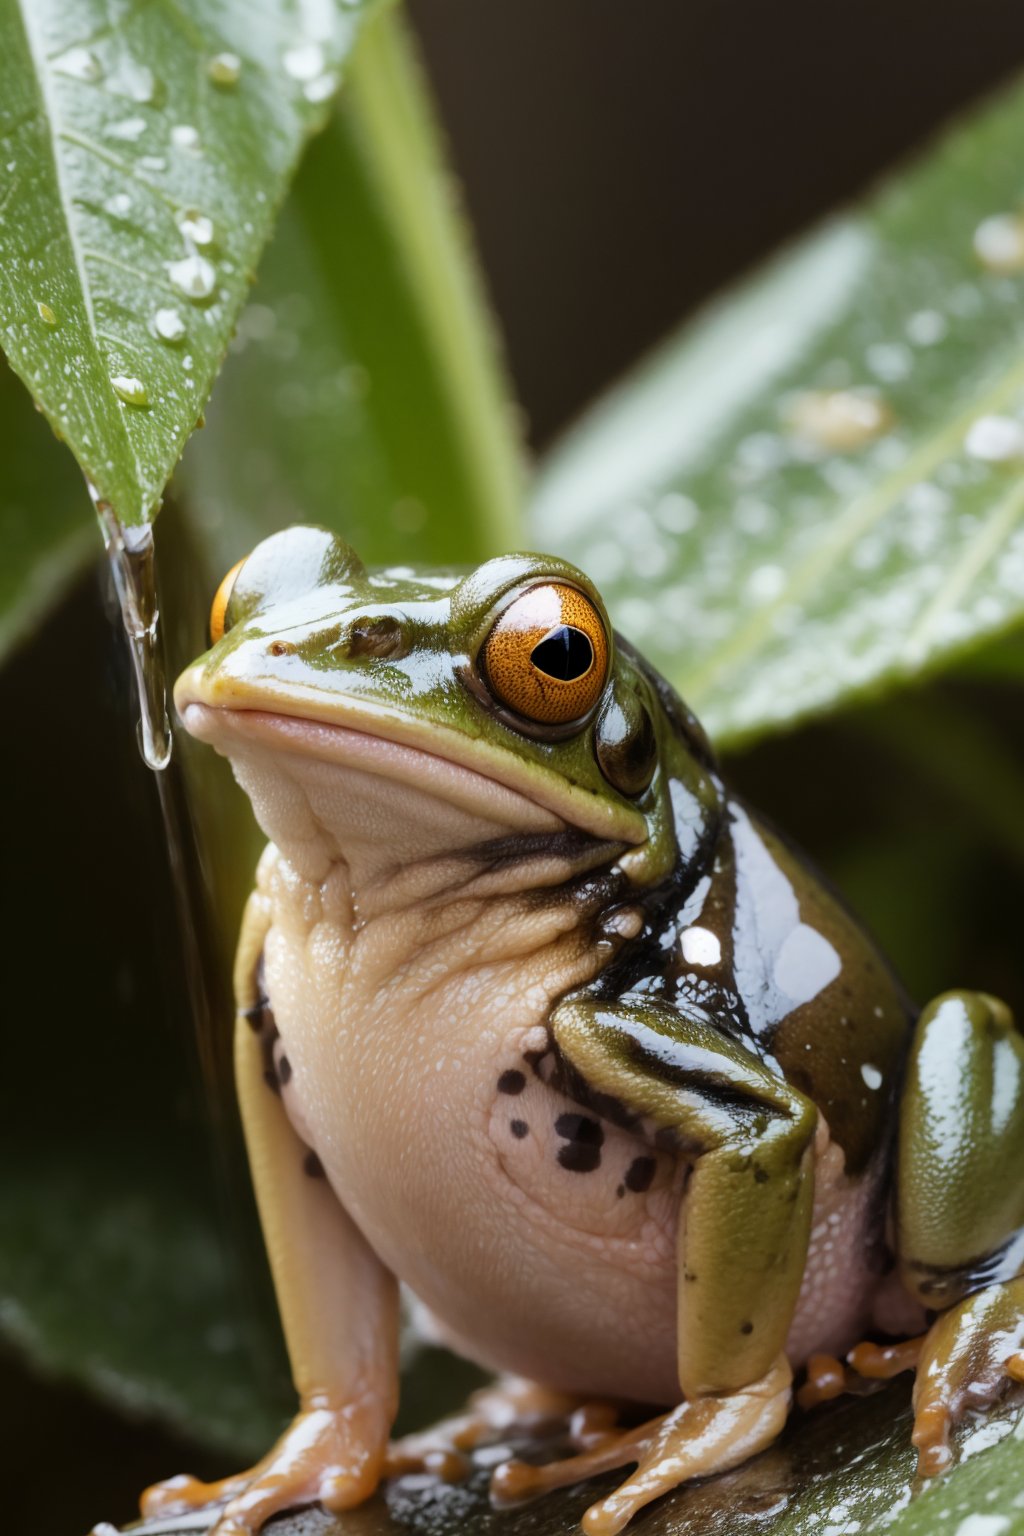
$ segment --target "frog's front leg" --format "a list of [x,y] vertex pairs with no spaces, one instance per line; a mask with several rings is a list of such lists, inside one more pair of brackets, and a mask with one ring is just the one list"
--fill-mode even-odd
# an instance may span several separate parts
[[805,1266],[813,1199],[813,1147],[818,1118],[815,1106],[742,1046],[724,1035],[703,1011],[639,999],[609,1004],[576,998],[560,1004],[551,1020],[556,1045],[588,1095],[618,1103],[647,1130],[675,1147],[692,1164],[683,1202],[678,1241],[677,1359],[683,1404],[642,1429],[613,1434],[580,1457],[539,1469],[509,1462],[495,1474],[495,1497],[509,1501],[591,1476],[599,1471],[637,1461],[638,1469],[615,1493],[591,1507],[583,1524],[590,1536],[614,1536],[643,1505],[685,1480],[732,1468],[770,1443],[784,1425],[790,1405],[791,1372],[783,1351]]
[[292,1423],[268,1454],[250,1470],[211,1485],[183,1475],[152,1487],[141,1497],[144,1516],[177,1515],[193,1509],[225,1505],[211,1536],[250,1536],[275,1514],[287,1508],[319,1502],[334,1512],[357,1504],[373,1492],[381,1476],[389,1431],[397,1406],[398,1360],[398,1288],[340,1204],[317,1161],[292,1128],[278,1092],[267,1082],[265,1048],[273,1021],[255,978],[266,927],[257,895],[246,913],[236,978],[240,1014],[236,1030],[236,1074],[249,1160],[300,1408]]
[[[915,1441],[922,1475],[939,1472],[950,1462],[949,1431],[965,1409],[991,1401],[1020,1370],[1018,1356],[1024,1337],[1024,1169],[1024,1041],[1004,1003],[983,994],[958,991],[936,999],[921,1014],[913,1039],[900,1109],[896,1198],[896,1233],[900,1274],[905,1287],[927,1308],[942,1311],[922,1342],[915,1386]],[[851,1357],[855,1367],[871,1369],[871,1358],[862,1348]]]

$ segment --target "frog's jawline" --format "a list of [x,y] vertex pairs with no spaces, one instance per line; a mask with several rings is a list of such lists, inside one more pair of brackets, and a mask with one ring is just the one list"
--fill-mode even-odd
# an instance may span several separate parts
[[[524,832],[556,834],[571,826],[580,827],[580,821],[539,800],[535,801],[500,780],[425,749],[390,740],[357,727],[344,726],[263,710],[211,705],[190,701],[181,710],[182,721],[191,734],[231,757],[233,746],[285,751],[403,782],[464,809],[491,819],[500,819]],[[580,828],[600,841],[605,841],[594,827],[584,826]]]

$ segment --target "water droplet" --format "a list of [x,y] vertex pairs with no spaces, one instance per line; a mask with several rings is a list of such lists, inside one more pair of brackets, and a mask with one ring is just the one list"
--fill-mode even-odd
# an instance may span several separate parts
[[976,256],[989,271],[1001,274],[1011,274],[1024,270],[1024,219],[1014,214],[997,214],[983,220],[974,231],[973,246]]
[[208,76],[213,84],[223,89],[233,88],[239,81],[242,65],[239,56],[231,52],[222,52],[213,56],[209,61],[207,67]]
[[201,153],[201,144],[199,132],[192,124],[178,124],[171,127],[170,137],[172,144],[177,148],[194,153]]
[[819,450],[842,453],[856,451],[884,434],[892,425],[892,413],[884,400],[876,394],[864,391],[837,390],[833,391],[807,391],[797,397],[788,413],[790,427],[799,436]]
[[313,81],[324,73],[325,64],[323,50],[319,44],[311,43],[287,51],[283,57],[283,63],[286,73],[297,81]]
[[141,104],[151,104],[156,100],[159,90],[159,83],[152,70],[145,66],[132,62],[127,65],[122,76],[122,92],[131,99]]
[[210,297],[216,285],[216,270],[211,262],[197,253],[192,253],[177,261],[165,264],[171,283],[183,294],[193,302],[198,302]]
[[171,738],[166,706],[166,686],[159,640],[159,613],[157,604],[153,536],[150,526],[128,527],[118,521],[109,505],[100,499],[94,486],[90,485],[109,560],[130,650],[140,707],[139,742],[144,759],[152,769],[161,770],[167,766],[171,755]]
[[153,329],[158,338],[170,344],[174,344],[181,341],[186,333],[186,327],[184,319],[176,309],[167,307],[158,309],[155,314],[153,321]]
[[913,366],[913,356],[908,348],[899,343],[889,342],[879,342],[868,347],[865,354],[866,365],[875,377],[887,383],[899,382],[908,376]]
[[310,103],[317,104],[327,101],[334,95],[338,88],[339,80],[336,73],[329,71],[305,83],[303,90],[303,96]]
[[130,211],[132,205],[130,196],[126,193],[122,192],[113,195],[105,201],[104,206],[106,211],[117,217],[122,217]]
[[56,314],[50,306],[44,302],[37,302],[37,310],[40,317],[45,324],[51,327],[55,327],[58,323]]
[[129,141],[136,141],[146,129],[146,120],[140,117],[130,117],[113,124],[106,129],[107,136],[117,139]]
[[860,1069],[862,1078],[868,1088],[874,1091],[881,1086],[883,1079],[883,1074],[876,1066],[870,1063],[863,1063]]
[[163,157],[151,155],[144,155],[140,157],[139,165],[146,169],[156,171],[163,171],[166,167],[166,161]]
[[1012,418],[1000,416],[984,416],[977,419],[971,426],[964,440],[965,451],[973,458],[992,463],[1008,462],[1024,457],[1024,425]]
[[73,47],[54,61],[52,66],[55,71],[71,78],[92,83],[98,82],[103,76],[103,67],[96,55],[85,47]]
[[195,209],[188,209],[179,216],[178,227],[187,244],[198,247],[208,247],[214,243],[215,233],[212,219]]
[[765,564],[754,569],[747,580],[746,590],[750,598],[757,603],[769,602],[777,598],[786,586],[786,573],[784,568],[775,564]]
[[123,402],[134,407],[143,407],[149,404],[148,392],[144,383],[135,376],[123,375],[111,376],[111,383],[116,393]]

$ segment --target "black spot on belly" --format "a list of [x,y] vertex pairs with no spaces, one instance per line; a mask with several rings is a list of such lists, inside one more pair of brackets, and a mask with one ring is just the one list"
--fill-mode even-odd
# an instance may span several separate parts
[[278,1064],[278,1074],[281,1085],[285,1085],[290,1081],[292,1074],[292,1070],[290,1062],[286,1055],[282,1055],[279,1059]]
[[740,1333],[743,1335],[750,1335],[753,1331],[753,1323],[750,1321],[745,1321],[740,1328]]
[[569,1171],[584,1173],[596,1170],[600,1165],[604,1133],[600,1123],[586,1116],[574,1113],[566,1113],[559,1116],[555,1123],[556,1133],[566,1141],[566,1145],[559,1148],[557,1154],[558,1163]]
[[632,1162],[624,1177],[624,1184],[631,1192],[638,1193],[646,1191],[651,1185],[656,1169],[656,1163],[654,1158],[649,1156],[638,1156]]
[[525,1087],[526,1081],[524,1074],[520,1071],[515,1069],[510,1069],[503,1072],[498,1079],[497,1088],[500,1093],[511,1095],[519,1095]]
[[306,1154],[303,1161],[303,1170],[308,1177],[315,1178],[325,1178],[325,1171],[321,1162],[318,1156],[314,1151],[310,1150]]
[[528,1133],[528,1126],[526,1122],[520,1119],[513,1119],[510,1123],[510,1129],[513,1136],[517,1139],[523,1139]]

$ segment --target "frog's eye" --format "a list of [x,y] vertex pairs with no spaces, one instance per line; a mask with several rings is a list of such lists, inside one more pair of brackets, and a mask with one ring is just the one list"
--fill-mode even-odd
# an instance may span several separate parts
[[482,647],[481,660],[486,680],[498,701],[533,722],[564,725],[586,715],[599,699],[607,677],[608,643],[603,620],[591,600],[579,588],[553,582],[533,586],[515,598],[497,619]]
[[211,644],[215,644],[223,637],[226,627],[226,611],[236,579],[247,557],[243,557],[229,571],[222,580],[217,590],[211,607],[209,624]]

